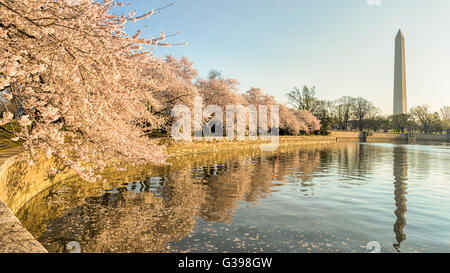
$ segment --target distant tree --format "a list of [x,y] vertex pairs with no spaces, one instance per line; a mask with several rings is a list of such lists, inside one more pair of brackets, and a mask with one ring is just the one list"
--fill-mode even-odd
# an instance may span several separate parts
[[271,96],[264,94],[260,88],[252,88],[243,95],[246,100],[248,104],[255,105],[279,105],[280,133],[283,134],[295,135],[301,132],[309,133],[320,130],[320,121],[307,110],[291,110],[285,105],[279,103]]
[[201,79],[196,82],[197,87],[204,100],[205,105],[216,105],[221,106],[224,111],[227,105],[231,105],[244,104],[242,96],[237,93],[239,84],[238,80],[225,78],[218,72],[214,70],[211,70],[207,79]]
[[431,132],[433,122],[440,118],[429,110],[429,106],[427,105],[420,105],[422,106],[418,106],[411,109],[411,115],[415,118],[416,118],[419,123],[420,127],[423,132],[427,134]]
[[361,97],[357,97],[359,98],[354,99],[352,105],[352,111],[356,121],[359,131],[363,131],[367,119],[373,117],[374,113],[378,112],[376,107],[375,107],[373,103]]
[[312,132],[320,130],[321,126],[320,120],[319,120],[307,110],[296,110],[294,114],[301,121],[303,129],[300,130],[303,131],[307,133],[312,133]]
[[310,88],[306,86],[305,85],[301,91],[298,87],[294,87],[294,90],[288,93],[287,95],[289,102],[294,109],[301,110],[306,110],[314,113],[317,102],[317,98],[315,96],[315,87]]
[[444,107],[440,109],[440,111],[441,117],[443,121],[444,129],[450,129],[450,106],[444,106]]
[[408,120],[407,127],[408,132],[414,133],[415,132],[418,130],[419,130],[419,126],[415,120],[413,119],[415,118],[411,118]]
[[443,131],[445,126],[443,120],[441,120],[438,112],[436,112],[432,115],[434,115],[434,119],[431,125],[431,128],[433,132],[442,134]]
[[[227,105],[245,105],[246,103],[245,98],[237,93],[239,84],[238,80],[225,78],[219,74],[214,70],[210,70],[210,76],[206,79],[199,79],[195,84],[197,88],[203,99],[204,106],[213,105],[217,105],[225,112]],[[210,121],[215,117],[212,115],[210,116],[204,116],[203,118],[205,122]],[[226,126],[226,121],[224,120],[222,126]],[[216,130],[216,127],[212,127],[211,130]]]
[[188,58],[184,56],[178,59],[170,55],[166,55],[165,61],[172,69],[176,74],[176,76],[187,81],[187,82],[191,82],[196,78],[198,74],[198,70],[197,69],[193,67],[193,62]]
[[367,128],[376,132],[382,129],[384,130],[384,129],[388,128],[389,123],[389,119],[383,116],[376,116],[367,120]]
[[280,131],[279,131],[281,135],[297,135],[302,131],[306,131],[308,130],[306,125],[305,122],[296,117],[293,110],[289,109],[286,105],[282,104],[279,104],[280,127]]
[[391,123],[392,128],[396,131],[399,132],[404,133],[405,129],[409,128],[408,127],[409,122],[411,118],[411,116],[407,114],[395,114],[390,117]]
[[224,78],[222,72],[221,72],[217,70],[211,69],[208,73],[208,79],[215,80],[219,80]]
[[149,82],[154,83],[154,87],[147,91],[152,94],[154,99],[158,101],[159,103],[158,107],[153,106],[151,109],[153,114],[154,114],[162,121],[158,132],[166,133],[169,132],[174,121],[175,121],[171,114],[173,108],[179,104],[188,106],[191,109],[193,109],[194,97],[199,96],[200,94],[197,87],[193,82],[197,75],[197,70],[192,66],[192,62],[187,58],[183,57],[179,59],[167,55],[165,60],[154,60],[159,64],[152,67],[153,68],[146,69],[142,76],[145,79]]
[[337,127],[341,130],[347,130],[348,128],[348,124],[351,117],[354,98],[348,96],[344,96],[334,102],[333,110],[333,114]]
[[391,128],[392,127],[390,118],[388,117],[384,117],[384,121],[381,126],[380,129],[384,131],[382,132],[388,132]]
[[325,100],[317,100],[314,112],[311,113],[320,120],[321,127],[320,129],[320,133],[326,135],[331,126],[333,121],[332,111],[333,107],[333,102]]

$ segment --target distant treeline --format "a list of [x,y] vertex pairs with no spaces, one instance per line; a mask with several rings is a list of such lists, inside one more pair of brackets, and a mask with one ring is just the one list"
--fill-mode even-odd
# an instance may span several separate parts
[[330,130],[338,130],[381,131],[386,132],[391,131],[404,133],[405,132],[438,133],[442,133],[450,128],[450,106],[445,106],[441,108],[439,112],[432,112],[428,105],[424,105],[413,107],[408,114],[384,115],[380,115],[381,111],[373,103],[366,99],[361,97],[356,98],[348,96],[332,101],[328,100],[321,100],[316,97],[315,87],[311,87],[304,86],[303,89],[296,88],[287,94],[291,106],[295,109],[308,110],[321,121],[321,132],[324,133]]

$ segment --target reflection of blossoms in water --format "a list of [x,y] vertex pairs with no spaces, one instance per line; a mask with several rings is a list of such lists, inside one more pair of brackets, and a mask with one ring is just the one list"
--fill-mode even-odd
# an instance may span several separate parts
[[[189,170],[165,177],[165,182],[171,190],[164,193],[159,197],[150,191],[151,185],[147,185],[145,191],[139,193],[133,190],[129,191],[126,186],[109,191],[100,196],[88,198],[84,204],[68,211],[65,216],[50,221],[47,231],[43,233],[39,240],[50,252],[63,252],[67,238],[71,241],[77,241],[81,243],[81,247],[84,252],[165,252],[167,243],[174,240],[180,240],[193,229],[195,222],[193,216],[198,214],[202,196],[201,188],[192,183]],[[56,242],[53,238],[60,238]]]
[[[98,196],[87,198],[85,203],[70,209],[61,217],[52,220],[47,224],[47,229],[39,238],[40,242],[52,252],[64,252],[67,240],[80,242],[84,252],[161,252],[172,251],[170,242],[176,242],[188,236],[194,229],[198,218],[211,223],[231,224],[240,201],[255,203],[262,198],[266,198],[275,189],[272,181],[281,180],[292,173],[292,168],[286,168],[285,163],[292,167],[302,165],[304,172],[311,173],[321,156],[316,152],[292,152],[287,154],[276,154],[210,164],[200,167],[191,166],[179,171],[166,172],[160,177],[150,177],[109,190]],[[58,196],[63,196],[67,189],[62,188],[53,192],[51,201],[56,205],[59,200]],[[308,159],[313,162],[311,166],[307,165]],[[287,162],[286,158],[295,159]],[[248,237],[253,239],[258,234]]]
[[298,188],[298,190],[307,196],[313,195],[313,174],[315,170],[320,164],[320,151],[308,151],[296,153],[290,155],[290,160],[292,168],[294,169],[294,173],[288,175],[287,180],[289,184],[293,185]]
[[50,194],[45,200],[49,207],[54,207],[68,205],[70,204],[68,203],[70,199],[66,198],[72,193],[70,187],[66,185],[63,185],[62,187],[56,190],[50,192]]
[[[275,157],[259,157],[240,160],[236,162],[219,163],[200,168],[188,167],[183,170],[170,172],[160,177],[152,177],[111,189],[96,197],[87,198],[84,203],[70,209],[71,205],[63,201],[73,200],[67,194],[74,194],[76,189],[69,189],[65,187],[53,190],[47,199],[47,206],[54,207],[61,206],[69,208],[64,214],[48,222],[46,230],[39,237],[40,242],[52,252],[65,252],[68,241],[76,241],[81,243],[81,248],[87,252],[160,252],[171,251],[169,242],[177,242],[193,231],[196,221],[196,217],[200,217],[207,221],[230,223],[240,200],[255,202],[261,198],[265,198],[272,190],[271,180],[262,179],[254,173],[256,167],[264,177],[275,179],[281,175],[278,170],[279,165],[274,164]],[[210,181],[207,185],[202,181]]]

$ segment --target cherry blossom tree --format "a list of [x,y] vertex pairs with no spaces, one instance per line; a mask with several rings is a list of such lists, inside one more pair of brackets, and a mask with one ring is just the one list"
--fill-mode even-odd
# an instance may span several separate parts
[[303,131],[309,133],[320,130],[321,127],[320,122],[317,118],[308,111],[306,110],[297,110],[294,112],[296,117],[302,122],[302,127],[301,131]]
[[[165,159],[163,148],[147,137],[145,132],[160,125],[162,120],[150,110],[161,106],[151,90],[159,90],[164,80],[141,77],[148,71],[154,69],[166,70],[170,65],[164,66],[151,54],[155,47],[171,45],[165,41],[166,36],[163,32],[158,37],[140,38],[140,31],[131,37],[124,32],[125,23],[144,19],[160,11],[152,10],[138,16],[133,12],[127,15],[114,15],[109,12],[112,7],[123,6],[118,2],[107,0],[100,2],[89,0],[70,1],[66,0],[51,1],[37,0],[0,0],[0,90],[9,88],[7,99],[17,98],[24,113],[20,120],[21,132],[12,132],[15,140],[21,139],[32,158],[37,157],[40,151],[57,157],[89,181],[95,181],[94,171],[103,169],[109,161],[118,160],[133,163],[163,163]],[[9,112],[4,112],[1,125],[7,124],[14,116]]]
[[[172,123],[171,110],[177,103],[193,107],[194,97],[201,95],[206,105],[217,105],[224,109],[229,105],[271,105],[278,104],[273,97],[263,94],[260,89],[253,88],[244,95],[238,94],[238,80],[223,78],[217,71],[212,71],[208,78],[195,80],[198,73],[189,59],[184,57],[178,59],[171,56],[162,59],[153,55],[153,50],[159,46],[172,46],[166,40],[174,35],[160,34],[154,37],[142,38],[140,30],[129,36],[125,31],[126,25],[147,18],[160,12],[165,7],[136,15],[134,11],[126,15],[116,15],[110,11],[124,5],[119,2],[108,0],[101,1],[87,0],[0,0],[0,91],[3,90],[1,102],[4,106],[1,114],[0,129],[8,131],[13,141],[21,141],[30,156],[30,165],[39,156],[55,157],[67,166],[72,168],[85,180],[94,181],[101,177],[97,173],[107,166],[122,163],[140,164],[144,163],[163,164],[166,158],[163,147],[149,137],[149,133],[157,129],[167,130]],[[295,112],[280,103],[280,127],[289,134],[320,129],[320,123],[308,112]],[[12,122],[15,115],[20,129],[11,125],[12,131],[2,126]]]
[[264,94],[260,88],[251,88],[244,96],[249,104],[258,105],[270,105],[279,104],[280,128],[284,133],[296,135],[300,132],[307,132],[309,133],[320,129],[320,121],[315,117],[307,110],[292,110],[285,105],[281,104],[276,101],[274,97]]
[[170,55],[166,55],[165,62],[171,67],[172,71],[174,71],[177,77],[192,83],[195,78],[196,78],[198,74],[198,70],[197,69],[193,67],[193,62],[188,58],[184,56],[178,59]]
[[[224,78],[221,73],[215,70],[211,70],[208,77],[205,79],[200,79],[196,81],[196,85],[203,100],[203,103],[206,107],[217,106],[221,109],[222,113],[218,114],[215,110],[213,113],[208,112],[205,107],[204,113],[208,113],[202,116],[203,122],[209,126],[212,134],[213,129],[216,134],[223,134],[223,128],[227,128],[228,125],[233,126],[230,122],[227,126],[227,120],[222,116],[222,120],[218,115],[223,115],[227,109],[227,106],[245,105],[246,101],[241,95],[237,93],[239,84],[238,80],[229,78]],[[235,123],[237,121],[233,118]],[[234,130],[236,132],[237,128]]]
[[216,105],[220,106],[224,111],[227,105],[244,105],[245,101],[242,96],[237,93],[239,83],[237,79],[223,78],[219,71],[211,70],[207,79],[201,79],[196,82],[196,85],[206,105]]
[[193,63],[186,56],[179,59],[168,55],[164,60],[155,58],[151,61],[157,64],[147,66],[142,77],[156,84],[147,91],[157,100],[157,107],[153,103],[152,113],[156,116],[160,118],[161,123],[160,128],[165,132],[169,132],[173,121],[171,114],[172,109],[179,104],[187,106],[192,110],[194,103],[194,98],[201,95],[197,87],[193,82],[199,72],[193,67]]
[[450,106],[445,106],[440,109],[440,111],[441,117],[443,121],[444,125],[444,128],[448,130],[449,128],[450,130]]

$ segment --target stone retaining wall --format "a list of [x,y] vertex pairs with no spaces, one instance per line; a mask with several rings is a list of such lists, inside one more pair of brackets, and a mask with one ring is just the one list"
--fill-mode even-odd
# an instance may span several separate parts
[[[0,197],[0,253],[47,253],[46,249],[25,229],[17,218]],[[20,152],[22,149],[8,149],[0,152],[0,164],[2,165],[0,168],[0,177],[3,172],[7,164],[3,164],[15,159],[10,157]]]
[[358,139],[359,137],[359,132],[353,131],[332,131],[331,134],[331,136],[336,137],[339,139]]
[[14,215],[10,209],[6,206],[4,202],[0,199],[0,253],[47,253],[46,249],[36,240],[33,237],[22,225],[18,219]]
[[414,134],[417,140],[422,141],[449,141],[450,139],[450,135],[442,134]]
[[[394,141],[408,141],[408,134],[392,133],[386,133],[378,132],[376,133],[370,132],[367,138],[367,141],[381,141],[385,140]],[[450,138],[447,134],[412,134],[416,141],[428,141],[445,142],[449,142]],[[339,139],[353,139],[351,138],[359,139],[359,132],[355,131],[333,131],[331,136],[336,137]]]

